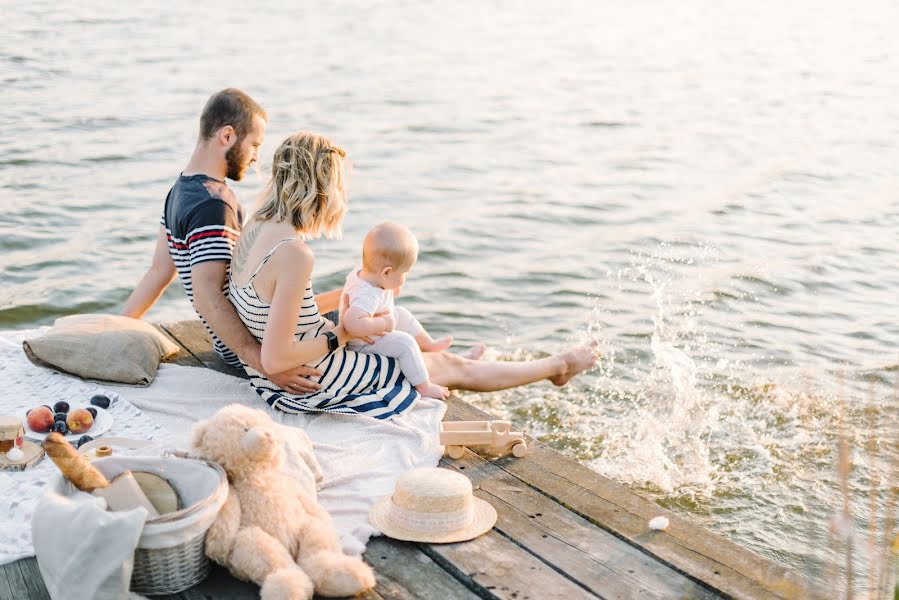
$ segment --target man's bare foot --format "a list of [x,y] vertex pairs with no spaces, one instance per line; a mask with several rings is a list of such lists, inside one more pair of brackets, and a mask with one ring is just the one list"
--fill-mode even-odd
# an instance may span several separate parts
[[423,343],[419,342],[419,345],[422,351],[431,352],[440,352],[448,349],[452,345],[453,337],[451,336],[445,336],[436,340],[432,340],[428,343]]
[[574,348],[558,356],[563,361],[563,369],[559,374],[549,378],[550,382],[557,386],[562,386],[566,384],[576,375],[594,366],[599,358],[597,350],[596,342]]
[[465,358],[471,360],[479,360],[485,353],[488,347],[483,343],[477,343],[468,350],[459,355]]
[[422,396],[435,399],[444,400],[449,397],[450,393],[447,387],[442,386],[428,382],[425,382],[414,387]]

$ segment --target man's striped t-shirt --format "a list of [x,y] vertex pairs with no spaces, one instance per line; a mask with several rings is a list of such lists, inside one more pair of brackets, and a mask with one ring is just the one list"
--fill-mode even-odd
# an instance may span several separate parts
[[[193,293],[191,268],[199,264],[211,261],[228,263],[229,269],[234,246],[240,234],[244,218],[243,211],[231,189],[224,182],[201,174],[188,176],[180,176],[168,194],[161,222],[166,231],[169,251],[186,292],[193,306]],[[240,367],[240,362],[236,355],[223,344],[198,313],[212,338],[215,351],[229,364]],[[223,289],[224,296],[229,296],[227,277]]]

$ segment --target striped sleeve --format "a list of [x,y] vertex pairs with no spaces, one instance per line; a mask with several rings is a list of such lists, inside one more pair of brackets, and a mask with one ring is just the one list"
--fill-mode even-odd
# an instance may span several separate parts
[[191,267],[204,262],[230,262],[232,257],[233,249],[239,236],[240,224],[237,216],[232,208],[222,200],[213,200],[205,203],[190,215],[187,230],[186,244],[189,255]]

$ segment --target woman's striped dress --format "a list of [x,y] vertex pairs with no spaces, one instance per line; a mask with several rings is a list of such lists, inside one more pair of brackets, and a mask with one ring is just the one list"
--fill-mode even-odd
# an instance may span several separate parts
[[[420,396],[403,375],[395,359],[377,355],[358,353],[338,347],[334,352],[306,364],[323,372],[318,381],[322,387],[319,391],[303,395],[295,395],[282,390],[258,372],[244,365],[258,394],[273,408],[287,412],[330,412],[355,415],[362,414],[380,419],[388,419],[411,408]],[[256,275],[281,245],[291,240],[282,240],[266,255],[245,286],[238,287],[232,279],[229,283],[229,298],[246,327],[261,343],[270,305],[258,297],[252,283]],[[310,279],[307,285],[295,333],[295,340],[311,339],[334,327],[333,323],[321,316],[316,305]]]

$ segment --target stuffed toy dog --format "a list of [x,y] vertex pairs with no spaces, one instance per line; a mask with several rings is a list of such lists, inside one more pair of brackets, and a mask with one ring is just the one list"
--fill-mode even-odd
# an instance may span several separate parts
[[[284,445],[277,426],[266,412],[235,404],[224,408],[208,419],[197,423],[192,430],[193,454],[219,463],[227,471],[230,487],[227,500],[206,536],[206,554],[214,561],[228,568],[234,576],[260,585],[262,600],[295,600],[312,598],[313,594],[330,597],[351,596],[375,586],[373,571],[360,559],[343,554],[338,536],[329,515],[318,503],[314,491],[280,469],[285,460]],[[319,472],[310,444],[302,459],[310,463],[311,472]]]

